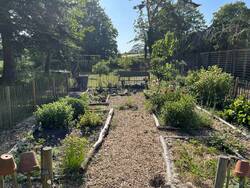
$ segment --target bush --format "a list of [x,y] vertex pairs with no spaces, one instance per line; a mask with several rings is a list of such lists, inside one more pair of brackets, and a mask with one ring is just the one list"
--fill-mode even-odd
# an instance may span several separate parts
[[208,68],[208,70],[202,69],[198,71],[190,72],[189,73],[186,80],[190,92],[195,96],[196,96],[199,101],[208,106],[214,106],[221,107],[223,104],[226,97],[229,93],[230,89],[232,85],[232,76],[216,66],[213,66]]
[[70,126],[73,119],[73,110],[71,106],[64,102],[60,101],[52,103],[43,105],[40,108],[39,106],[37,110],[34,114],[36,118],[38,124],[40,124],[42,128],[47,129],[65,129],[69,127]]
[[63,154],[62,163],[64,168],[66,172],[73,172],[78,171],[80,167],[86,156],[88,146],[88,142],[87,139],[74,136],[71,135],[71,136],[66,137],[63,141],[62,145],[63,149]]
[[168,125],[176,127],[185,128],[189,128],[194,126],[194,122],[196,117],[195,106],[195,101],[193,97],[189,95],[182,95],[179,99],[175,100],[169,100],[165,102],[161,109],[161,117],[166,126],[167,125]]
[[242,96],[240,96],[232,102],[232,103],[229,107],[229,108],[224,111],[224,115],[227,121],[234,122],[244,126],[247,126],[250,130],[250,102],[246,97]]
[[84,100],[79,99],[75,98],[67,97],[62,99],[59,101],[64,102],[72,107],[74,112],[73,114],[73,118],[76,119],[81,115],[83,115],[85,113],[87,104],[84,101]]
[[103,60],[99,62],[93,66],[93,71],[95,74],[99,74],[99,75],[103,74],[107,75],[110,71],[109,65],[108,67],[109,62]]
[[88,128],[92,128],[102,125],[102,118],[97,114],[92,112],[89,112],[85,113],[82,117],[81,115],[80,120],[78,124],[78,127],[82,129]]

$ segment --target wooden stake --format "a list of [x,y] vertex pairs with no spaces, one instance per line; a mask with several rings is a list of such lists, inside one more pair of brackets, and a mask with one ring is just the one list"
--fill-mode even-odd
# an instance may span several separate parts
[[228,165],[228,164],[230,160],[228,157],[222,156],[219,159],[217,169],[216,177],[215,181],[215,185],[214,188],[223,188],[224,183],[226,176]]
[[239,183],[239,188],[244,188],[245,186],[245,178],[243,177],[241,177]]
[[52,165],[52,148],[50,147],[44,147],[46,148],[42,148],[41,157],[41,171],[42,187],[44,188],[48,188],[52,187],[53,172]]
[[27,182],[28,188],[32,188],[31,175],[29,174],[27,174]]
[[18,188],[19,187],[18,184],[17,179],[17,175],[15,171],[13,175],[12,174],[13,182],[13,186],[14,188]]
[[2,176],[0,176],[0,188],[4,188],[4,177]]

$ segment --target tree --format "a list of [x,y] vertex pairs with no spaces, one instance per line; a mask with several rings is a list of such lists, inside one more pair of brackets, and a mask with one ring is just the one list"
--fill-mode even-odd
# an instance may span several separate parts
[[227,4],[220,8],[220,10],[214,14],[213,22],[209,30],[209,33],[208,38],[211,38],[210,42],[211,42],[215,50],[224,50],[238,48],[245,48],[249,47],[250,31],[250,21],[249,23],[250,15],[250,9],[248,9],[245,3],[240,1],[239,2]]
[[99,0],[91,0],[87,2],[85,7],[86,11],[86,15],[84,19],[82,21],[82,25],[86,26],[84,27],[89,27],[90,29],[86,34],[85,39],[82,43],[81,45],[83,49],[85,54],[92,55],[100,55],[102,59],[103,58],[107,59],[111,56],[112,57],[116,56],[118,52],[117,47],[116,37],[118,36],[118,32],[114,27],[110,19],[100,5]]
[[[136,8],[139,12],[139,16],[136,22],[135,27],[137,32],[137,36],[136,40],[144,41],[149,50],[149,54],[152,55],[152,46],[154,43],[156,41],[163,38],[167,32],[174,32],[179,42],[178,51],[181,54],[189,50],[189,45],[186,46],[182,41],[187,41],[186,39],[191,35],[193,35],[193,33],[202,31],[206,28],[204,19],[202,14],[198,11],[197,7],[200,6],[190,1],[180,0],[175,3],[169,0],[157,1],[149,1],[142,1]],[[147,47],[145,47],[145,55],[147,52]]]

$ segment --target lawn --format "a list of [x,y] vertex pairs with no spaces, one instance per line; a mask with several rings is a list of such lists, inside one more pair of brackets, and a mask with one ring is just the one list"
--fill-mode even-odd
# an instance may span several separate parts
[[118,85],[118,76],[114,75],[115,74],[104,75],[100,75],[100,76],[97,74],[91,74],[90,76],[89,74],[88,88],[105,87],[111,86],[115,86]]

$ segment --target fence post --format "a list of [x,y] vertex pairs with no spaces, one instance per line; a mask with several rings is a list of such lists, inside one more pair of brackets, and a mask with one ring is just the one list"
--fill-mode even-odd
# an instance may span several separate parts
[[216,175],[215,184],[214,188],[223,188],[224,183],[226,176],[228,165],[230,161],[230,159],[229,158],[224,156],[220,156],[220,159],[219,157],[218,163]]
[[52,77],[52,81],[53,91],[53,96],[55,100],[56,97],[56,88],[55,77]]
[[5,92],[7,107],[7,112],[9,115],[9,126],[12,126],[12,116],[11,101],[10,90],[10,86],[6,86],[5,88]]
[[233,94],[235,99],[237,97],[238,91],[239,77],[237,77],[235,81],[234,89],[234,93]]
[[68,73],[66,76],[66,90],[67,94],[66,92],[67,96],[69,92],[69,86]]
[[44,188],[48,188],[52,187],[53,172],[52,165],[52,148],[50,147],[43,147],[41,153],[41,171],[42,187]]
[[36,97],[36,84],[34,79],[32,82],[32,90],[33,96],[34,108],[35,108],[37,104]]

